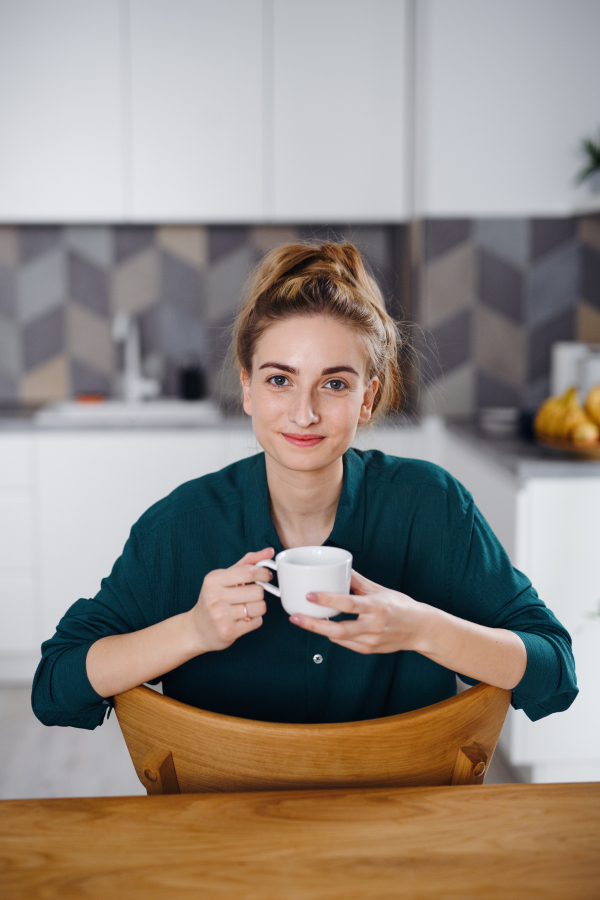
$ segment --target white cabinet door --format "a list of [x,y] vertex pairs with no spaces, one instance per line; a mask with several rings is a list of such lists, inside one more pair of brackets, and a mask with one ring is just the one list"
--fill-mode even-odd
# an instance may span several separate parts
[[417,96],[418,140],[415,157],[418,189],[417,214],[427,216],[520,216],[569,214],[572,205],[573,179],[580,166],[579,141],[598,132],[600,69],[598,62],[598,38],[600,34],[600,3],[589,0],[418,0],[418,87]]
[[2,127],[0,146],[0,222],[114,220],[123,216],[123,187],[120,88],[119,3],[115,0],[0,0],[0,120]]
[[265,131],[274,133],[274,195],[269,213],[278,221],[402,221],[407,215],[406,184],[406,1],[398,0],[274,0],[274,111]]
[[244,221],[263,218],[263,127],[262,4],[260,0],[130,0],[130,14],[133,218],[138,221]]
[[40,573],[45,639],[52,635],[59,620],[69,606],[81,597],[93,597],[99,590],[101,579],[110,573],[113,564],[121,553],[132,526],[146,509],[184,482],[219,469],[223,465],[222,432],[216,430],[177,432],[103,432],[58,434],[47,433],[38,437],[38,468],[40,532],[41,536]]
[[[32,479],[33,469],[33,442],[31,437],[18,434],[2,433],[0,437],[0,622],[0,655],[11,655],[36,652],[40,640],[38,607],[36,601],[36,569],[37,561],[34,519],[34,500]],[[5,677],[13,674],[0,662],[0,676]]]

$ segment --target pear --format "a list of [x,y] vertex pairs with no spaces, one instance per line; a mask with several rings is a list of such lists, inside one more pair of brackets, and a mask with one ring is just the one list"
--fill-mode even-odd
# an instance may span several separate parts
[[600,437],[600,429],[595,423],[587,419],[582,421],[573,428],[570,434],[571,441],[578,446],[589,446],[597,442]]

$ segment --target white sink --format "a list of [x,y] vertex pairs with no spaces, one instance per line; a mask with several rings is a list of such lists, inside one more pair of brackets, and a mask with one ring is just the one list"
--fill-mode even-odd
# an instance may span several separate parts
[[187,401],[175,399],[161,399],[142,402],[130,402],[115,400],[96,402],[65,401],[47,406],[35,413],[34,420],[40,424],[59,427],[86,426],[106,426],[154,425],[191,426],[217,423],[222,420],[222,415],[216,405],[210,400]]

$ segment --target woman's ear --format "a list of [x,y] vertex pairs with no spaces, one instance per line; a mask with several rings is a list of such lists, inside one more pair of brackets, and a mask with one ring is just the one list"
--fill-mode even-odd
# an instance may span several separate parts
[[358,424],[365,424],[371,417],[372,409],[374,401],[379,385],[379,380],[377,377],[373,377],[367,386],[364,394],[359,417]]
[[250,416],[252,415],[251,392],[250,386],[251,380],[251,376],[243,368],[240,373],[240,377],[243,393],[243,410]]

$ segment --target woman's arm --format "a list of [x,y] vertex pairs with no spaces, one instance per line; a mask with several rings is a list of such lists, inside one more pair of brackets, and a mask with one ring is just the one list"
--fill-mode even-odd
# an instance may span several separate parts
[[273,549],[269,548],[256,553],[248,553],[236,564],[228,569],[214,570],[205,577],[197,604],[191,610],[135,632],[105,636],[91,645],[86,658],[86,670],[91,687],[102,697],[110,697],[161,676],[200,654],[225,649],[241,636],[260,627],[266,607],[263,588],[254,582],[258,579],[265,580],[265,568],[256,566],[257,561],[273,557]]
[[358,614],[358,619],[336,622],[304,616],[292,616],[291,621],[307,630],[327,636],[335,643],[361,653],[388,653],[406,650],[418,652],[443,666],[473,679],[507,689],[513,689],[523,677],[527,662],[525,645],[519,636],[505,629],[487,627],[467,621],[415,600],[402,593],[384,588],[353,572],[351,586],[355,595],[342,595],[322,593],[307,595],[312,602],[338,609],[343,612]]

